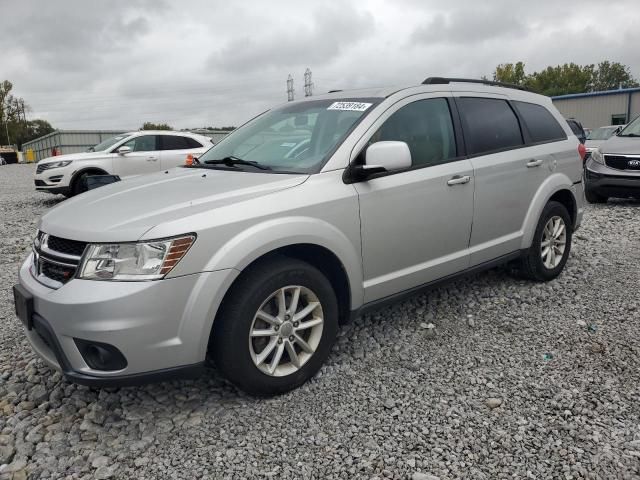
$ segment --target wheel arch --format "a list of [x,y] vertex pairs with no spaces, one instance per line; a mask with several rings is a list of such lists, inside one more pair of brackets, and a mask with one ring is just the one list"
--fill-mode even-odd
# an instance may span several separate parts
[[578,217],[578,202],[576,201],[573,184],[567,176],[563,174],[557,174],[550,177],[541,185],[533,199],[524,220],[523,227],[523,233],[521,249],[526,249],[530,247],[532,243],[538,220],[545,206],[550,201],[557,201],[565,206],[568,211],[574,227]]
[[69,189],[73,190],[75,183],[81,175],[87,173],[91,173],[97,175],[104,175],[109,174],[105,170],[99,167],[95,166],[89,166],[81,168],[79,171],[74,172],[69,183]]

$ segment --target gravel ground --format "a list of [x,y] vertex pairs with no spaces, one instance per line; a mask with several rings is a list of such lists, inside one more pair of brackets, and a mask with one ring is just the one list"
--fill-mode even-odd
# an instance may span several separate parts
[[640,203],[621,201],[588,209],[565,272],[552,283],[536,284],[510,278],[502,269],[481,274],[366,316],[343,328],[328,363],[313,380],[294,392],[273,399],[253,399],[226,384],[213,371],[202,379],[123,389],[95,390],[70,384],[39,361],[31,351],[14,316],[10,289],[21,261],[29,249],[38,216],[63,199],[32,191],[32,166],[12,165],[0,168],[0,407],[0,478],[139,478],[344,478],[443,479],[549,478],[640,478],[640,269]]

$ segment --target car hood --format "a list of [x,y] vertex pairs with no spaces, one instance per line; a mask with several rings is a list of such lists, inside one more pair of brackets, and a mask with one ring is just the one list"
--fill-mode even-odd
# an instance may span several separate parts
[[217,208],[265,195],[301,184],[307,179],[308,175],[277,174],[219,170],[174,168],[164,172],[136,177],[92,190],[65,201],[48,212],[41,218],[39,229],[47,233],[64,238],[90,242],[134,241],[140,239],[145,232],[158,225],[207,211],[214,215]]
[[585,147],[587,148],[594,149],[598,147],[607,140],[586,140],[585,143]]
[[37,163],[42,164],[62,161],[69,160],[74,161],[87,160],[104,157],[108,153],[101,151],[99,152],[84,152],[53,156],[54,157],[48,157]]
[[603,153],[614,154],[640,154],[640,137],[626,137],[614,136],[599,145]]

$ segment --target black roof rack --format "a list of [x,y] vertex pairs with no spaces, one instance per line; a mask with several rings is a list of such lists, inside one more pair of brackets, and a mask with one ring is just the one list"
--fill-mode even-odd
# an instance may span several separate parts
[[453,78],[439,77],[429,77],[421,83],[425,85],[448,84],[452,82],[461,83],[474,83],[516,89],[524,91],[529,91],[529,89],[523,86],[507,83],[487,80],[479,79]]
[[333,93],[340,92],[343,90],[339,89],[334,89],[336,90],[331,90],[327,93]]

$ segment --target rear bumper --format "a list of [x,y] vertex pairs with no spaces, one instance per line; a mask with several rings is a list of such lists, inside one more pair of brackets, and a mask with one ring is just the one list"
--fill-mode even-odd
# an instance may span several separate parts
[[623,198],[632,197],[640,198],[640,171],[620,170],[615,169],[599,164],[591,159],[586,163],[585,174],[585,189],[600,195],[607,197],[619,197]]

